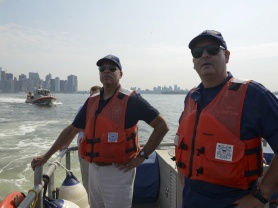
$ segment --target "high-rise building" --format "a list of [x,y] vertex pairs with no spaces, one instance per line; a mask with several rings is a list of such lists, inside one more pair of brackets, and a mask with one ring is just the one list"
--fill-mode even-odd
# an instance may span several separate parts
[[29,88],[28,90],[32,91],[36,88],[39,88],[41,85],[39,75],[38,73],[30,72],[29,73],[29,85],[28,89]]
[[50,86],[49,90],[52,92],[56,91],[55,90],[55,79],[50,79]]
[[5,72],[1,66],[0,68],[0,92],[5,92],[5,81],[4,83],[5,77]]
[[27,80],[27,76],[25,74],[21,74],[20,76],[19,74],[19,81],[26,81]]
[[19,74],[18,87],[19,88],[18,91],[21,92],[27,92],[28,90],[28,81],[29,81],[26,75],[25,74],[21,74],[20,76]]
[[67,91],[68,87],[68,80],[60,80],[60,91],[63,92],[67,92],[68,90]]
[[13,74],[11,73],[6,73],[6,80],[13,80]]
[[73,75],[69,75],[67,78],[68,82],[68,92],[72,92],[71,93],[79,91],[78,90],[77,76]]
[[5,81],[6,79],[6,73],[3,69],[1,72],[1,81]]
[[54,91],[56,92],[60,92],[60,79],[61,78],[57,77],[55,79],[55,87]]
[[2,82],[1,84],[2,92],[14,93],[12,92],[14,92],[15,84],[14,86],[15,81],[13,79],[13,74],[11,73],[5,73],[5,79],[0,82]]
[[51,88],[50,80],[52,79],[52,75],[49,73],[45,78],[45,84],[44,88],[49,89]]

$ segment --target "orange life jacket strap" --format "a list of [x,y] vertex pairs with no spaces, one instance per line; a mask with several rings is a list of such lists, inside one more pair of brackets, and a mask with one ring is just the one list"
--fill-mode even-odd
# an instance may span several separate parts
[[184,169],[186,166],[186,164],[185,163],[181,161],[177,161],[176,163],[177,167],[182,168]]
[[136,152],[138,147],[138,146],[135,140],[137,133],[136,132],[132,133],[128,138],[127,136],[127,141],[132,140],[133,146],[132,147],[125,150],[125,153]]
[[258,175],[256,176],[261,176],[263,173],[263,167],[261,163],[261,147],[259,146],[257,147],[256,147],[249,149],[245,150],[245,155],[250,155],[255,154],[257,159],[256,158],[257,163],[257,167],[259,167],[255,170],[245,171],[244,176],[247,177],[254,176]]
[[94,144],[100,142],[100,138],[95,138],[93,139],[86,139],[86,143],[89,144]]
[[95,157],[99,157],[99,152],[86,152],[86,156],[93,158]]
[[137,134],[136,133],[135,131],[134,133],[132,133],[128,138],[127,136],[127,141],[131,140],[132,138],[134,140]]
[[129,148],[125,150],[125,153],[136,152],[137,150],[137,145],[136,144],[131,148]]
[[119,92],[117,96],[117,98],[122,99],[125,97],[123,96],[127,96],[121,92]]
[[248,171],[247,170],[244,174],[245,177],[256,176],[261,176],[263,173],[263,167],[260,167],[256,170]]
[[228,89],[229,90],[237,91],[239,89],[242,84],[243,83],[239,83],[231,82]]
[[245,150],[245,155],[260,154],[261,152],[261,147],[256,147],[249,149]]

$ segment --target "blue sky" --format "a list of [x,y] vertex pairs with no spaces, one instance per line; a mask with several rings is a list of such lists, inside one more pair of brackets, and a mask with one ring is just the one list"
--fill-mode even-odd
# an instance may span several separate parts
[[91,85],[100,84],[96,61],[108,54],[114,54],[120,58],[123,68],[124,75],[120,83],[126,87],[139,87],[143,89],[151,89],[155,86],[172,86],[176,84],[185,89],[189,89],[199,84],[200,80],[193,68],[191,55],[187,46],[191,39],[206,29],[212,29],[220,31],[224,36],[231,54],[228,69],[236,77],[256,80],[271,90],[278,91],[278,12],[278,0],[240,0],[228,1],[212,0],[208,1],[170,0],[60,0],[0,0],[0,66],[17,77],[20,73],[38,72],[43,80],[49,72],[55,78],[66,79],[67,75],[73,74],[77,76],[79,81],[79,90],[88,90]]

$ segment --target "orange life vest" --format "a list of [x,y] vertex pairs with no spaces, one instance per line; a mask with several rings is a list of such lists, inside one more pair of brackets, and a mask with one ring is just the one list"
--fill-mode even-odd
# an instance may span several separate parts
[[197,103],[189,95],[188,97],[175,139],[176,164],[178,168],[186,177],[190,177],[193,180],[200,180],[216,184],[245,189],[247,189],[251,182],[255,180],[263,174],[263,160],[261,142],[259,137],[247,140],[240,140],[240,127],[243,105],[248,85],[250,81],[244,81],[232,79],[226,83],[226,84],[212,101],[199,113],[197,111]]
[[125,119],[127,103],[130,96],[134,91],[132,91],[122,88],[120,88],[102,110],[99,114],[96,114],[98,107],[100,97],[99,93],[90,97],[87,106],[86,121],[86,125],[83,138],[80,144],[80,155],[89,162],[123,163],[127,163],[132,158],[139,152],[140,148],[138,140],[138,126],[137,124],[125,130]]

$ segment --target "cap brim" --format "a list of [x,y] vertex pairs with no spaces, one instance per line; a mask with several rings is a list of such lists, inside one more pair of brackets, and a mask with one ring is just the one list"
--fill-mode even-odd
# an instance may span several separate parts
[[198,42],[201,40],[206,39],[211,39],[217,41],[221,45],[223,46],[222,42],[216,37],[209,35],[200,35],[191,40],[191,42],[190,42],[188,47],[191,49],[193,49],[193,48],[197,43]]
[[98,66],[100,66],[103,62],[108,61],[113,62],[121,71],[121,68],[118,64],[118,63],[110,59],[106,58],[101,58],[103,59],[98,60],[96,64]]

